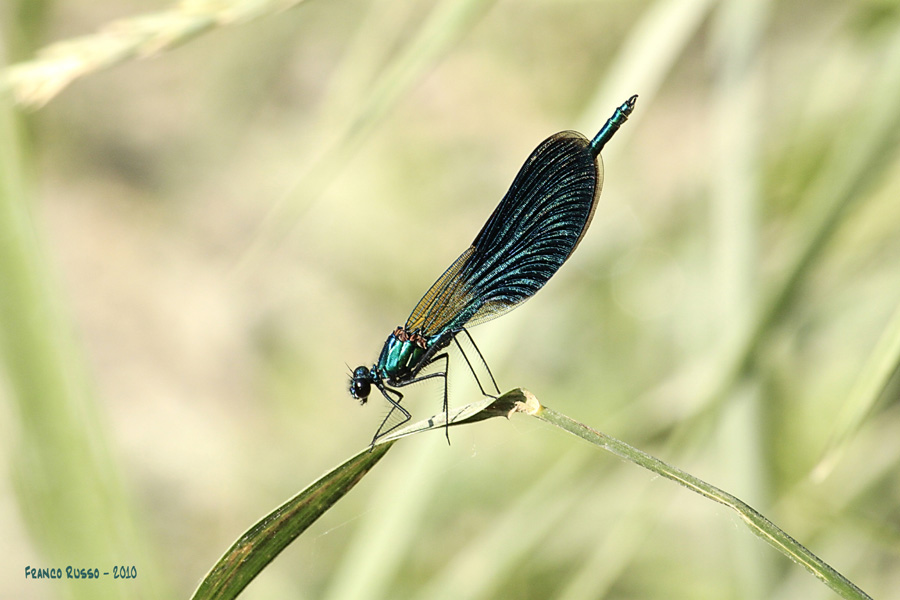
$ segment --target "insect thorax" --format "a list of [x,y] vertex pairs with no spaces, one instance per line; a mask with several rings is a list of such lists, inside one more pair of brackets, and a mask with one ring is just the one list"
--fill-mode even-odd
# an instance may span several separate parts
[[408,331],[402,327],[397,327],[387,338],[375,368],[378,376],[391,382],[403,381],[414,376],[427,352],[429,344],[427,339],[417,333]]

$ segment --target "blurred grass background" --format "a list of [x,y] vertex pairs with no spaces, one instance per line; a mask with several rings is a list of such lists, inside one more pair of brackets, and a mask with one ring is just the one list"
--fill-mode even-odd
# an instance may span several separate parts
[[[553,132],[574,127],[590,136],[629,94],[641,94],[635,114],[604,152],[607,182],[591,230],[566,266],[538,296],[510,315],[471,331],[503,389],[527,386],[542,402],[692,472],[753,505],[876,598],[900,598],[900,420],[896,371],[900,351],[900,3],[892,0],[748,1],[443,0],[415,2],[309,0],[292,10],[206,34],[160,56],[87,75],[38,111],[0,114],[3,217],[0,293],[4,362],[0,384],[4,462],[0,511],[1,598],[186,597],[229,545],[258,518],[367,442],[387,409],[376,399],[362,410],[347,394],[347,367],[372,364],[384,341],[431,283],[471,241],[533,147]],[[730,512],[527,419],[459,428],[449,448],[439,434],[403,440],[362,483],[250,585],[245,598],[831,598],[831,591],[748,533]],[[21,62],[52,41],[91,33],[113,20],[168,8],[164,2],[11,1],[0,7],[5,63]],[[67,582],[24,580],[24,566],[138,566],[137,581]],[[440,410],[440,385],[411,387],[405,405],[419,418]],[[462,405],[478,394],[461,364],[452,364],[451,402]]]

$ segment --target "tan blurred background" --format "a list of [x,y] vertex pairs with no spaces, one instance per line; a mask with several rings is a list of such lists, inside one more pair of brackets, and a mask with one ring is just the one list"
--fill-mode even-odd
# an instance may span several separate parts
[[[900,450],[896,334],[900,296],[900,3],[888,0],[754,1],[428,0],[309,0],[294,9],[205,33],[177,48],[83,77],[38,111],[18,112],[21,129],[0,142],[20,154],[35,241],[27,257],[49,311],[24,317],[8,278],[5,376],[0,379],[6,476],[0,480],[0,598],[187,597],[230,544],[260,517],[367,443],[387,409],[378,397],[362,409],[347,394],[348,367],[373,364],[383,343],[445,267],[469,244],[534,146],[556,130],[578,129],[590,137],[628,95],[641,95],[634,115],[606,148],[604,193],[591,229],[573,257],[540,294],[512,314],[471,331],[503,389],[525,386],[547,405],[667,460],[733,493],[761,511],[876,598],[900,598]],[[831,598],[832,591],[749,533],[731,512],[526,417],[457,428],[448,447],[442,435],[419,435],[396,446],[364,481],[280,556],[246,591],[244,598]],[[8,64],[26,59],[41,45],[97,31],[110,21],[168,8],[165,2],[12,1],[0,9]],[[67,582],[25,580],[24,567],[91,566],[108,559],[138,569],[136,581]],[[20,317],[35,326],[59,353],[32,371],[19,360]],[[406,407],[419,419],[440,411],[440,385],[404,389]],[[477,400],[477,390],[458,355],[452,358],[451,404]],[[49,364],[66,372],[58,400],[28,399],[22,390],[40,390]]]

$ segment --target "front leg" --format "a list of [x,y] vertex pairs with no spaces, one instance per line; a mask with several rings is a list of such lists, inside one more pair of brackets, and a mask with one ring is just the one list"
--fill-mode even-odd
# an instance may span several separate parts
[[[405,408],[400,405],[403,395],[398,391],[387,387],[382,383],[376,385],[383,395],[389,402],[392,406],[379,427],[371,442],[371,446],[373,449],[377,440],[387,434],[406,423],[411,419],[411,415]],[[403,419],[398,423],[383,432],[382,431],[391,415],[393,414],[394,410],[398,410],[403,414]],[[390,396],[389,392],[397,395],[396,400]]]
[[438,377],[443,378],[444,382],[443,409],[445,416],[445,434],[449,445],[449,414],[447,374],[449,367],[449,358],[448,353],[444,352],[432,358],[427,365],[429,365],[441,360],[445,362],[444,370],[426,375],[413,378],[409,380],[401,382],[393,383],[396,387],[403,387],[411,384]]

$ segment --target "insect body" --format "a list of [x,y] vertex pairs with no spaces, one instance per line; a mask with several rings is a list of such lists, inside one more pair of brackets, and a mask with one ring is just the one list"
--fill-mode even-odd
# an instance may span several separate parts
[[[448,416],[447,383],[448,355],[445,349],[452,343],[456,344],[473,373],[483,394],[487,395],[457,337],[462,332],[472,341],[466,328],[491,320],[511,310],[535,294],[552,276],[574,251],[591,222],[602,187],[603,171],[600,152],[633,111],[638,96],[633,96],[618,108],[592,141],[573,131],[557,133],[540,144],[527,159],[507,192],[471,245],[436,281],[417,304],[404,326],[398,327],[388,336],[377,362],[370,368],[361,365],[353,371],[350,382],[350,394],[364,405],[374,385],[392,406],[371,443],[410,420],[410,413],[399,404],[403,396],[396,388],[433,378],[444,378],[443,411]],[[402,421],[388,428],[384,428],[394,410],[401,412]],[[424,368],[439,362],[444,363],[440,371],[422,375]],[[501,392],[488,369],[495,391]],[[488,366],[473,342],[481,362]]]

